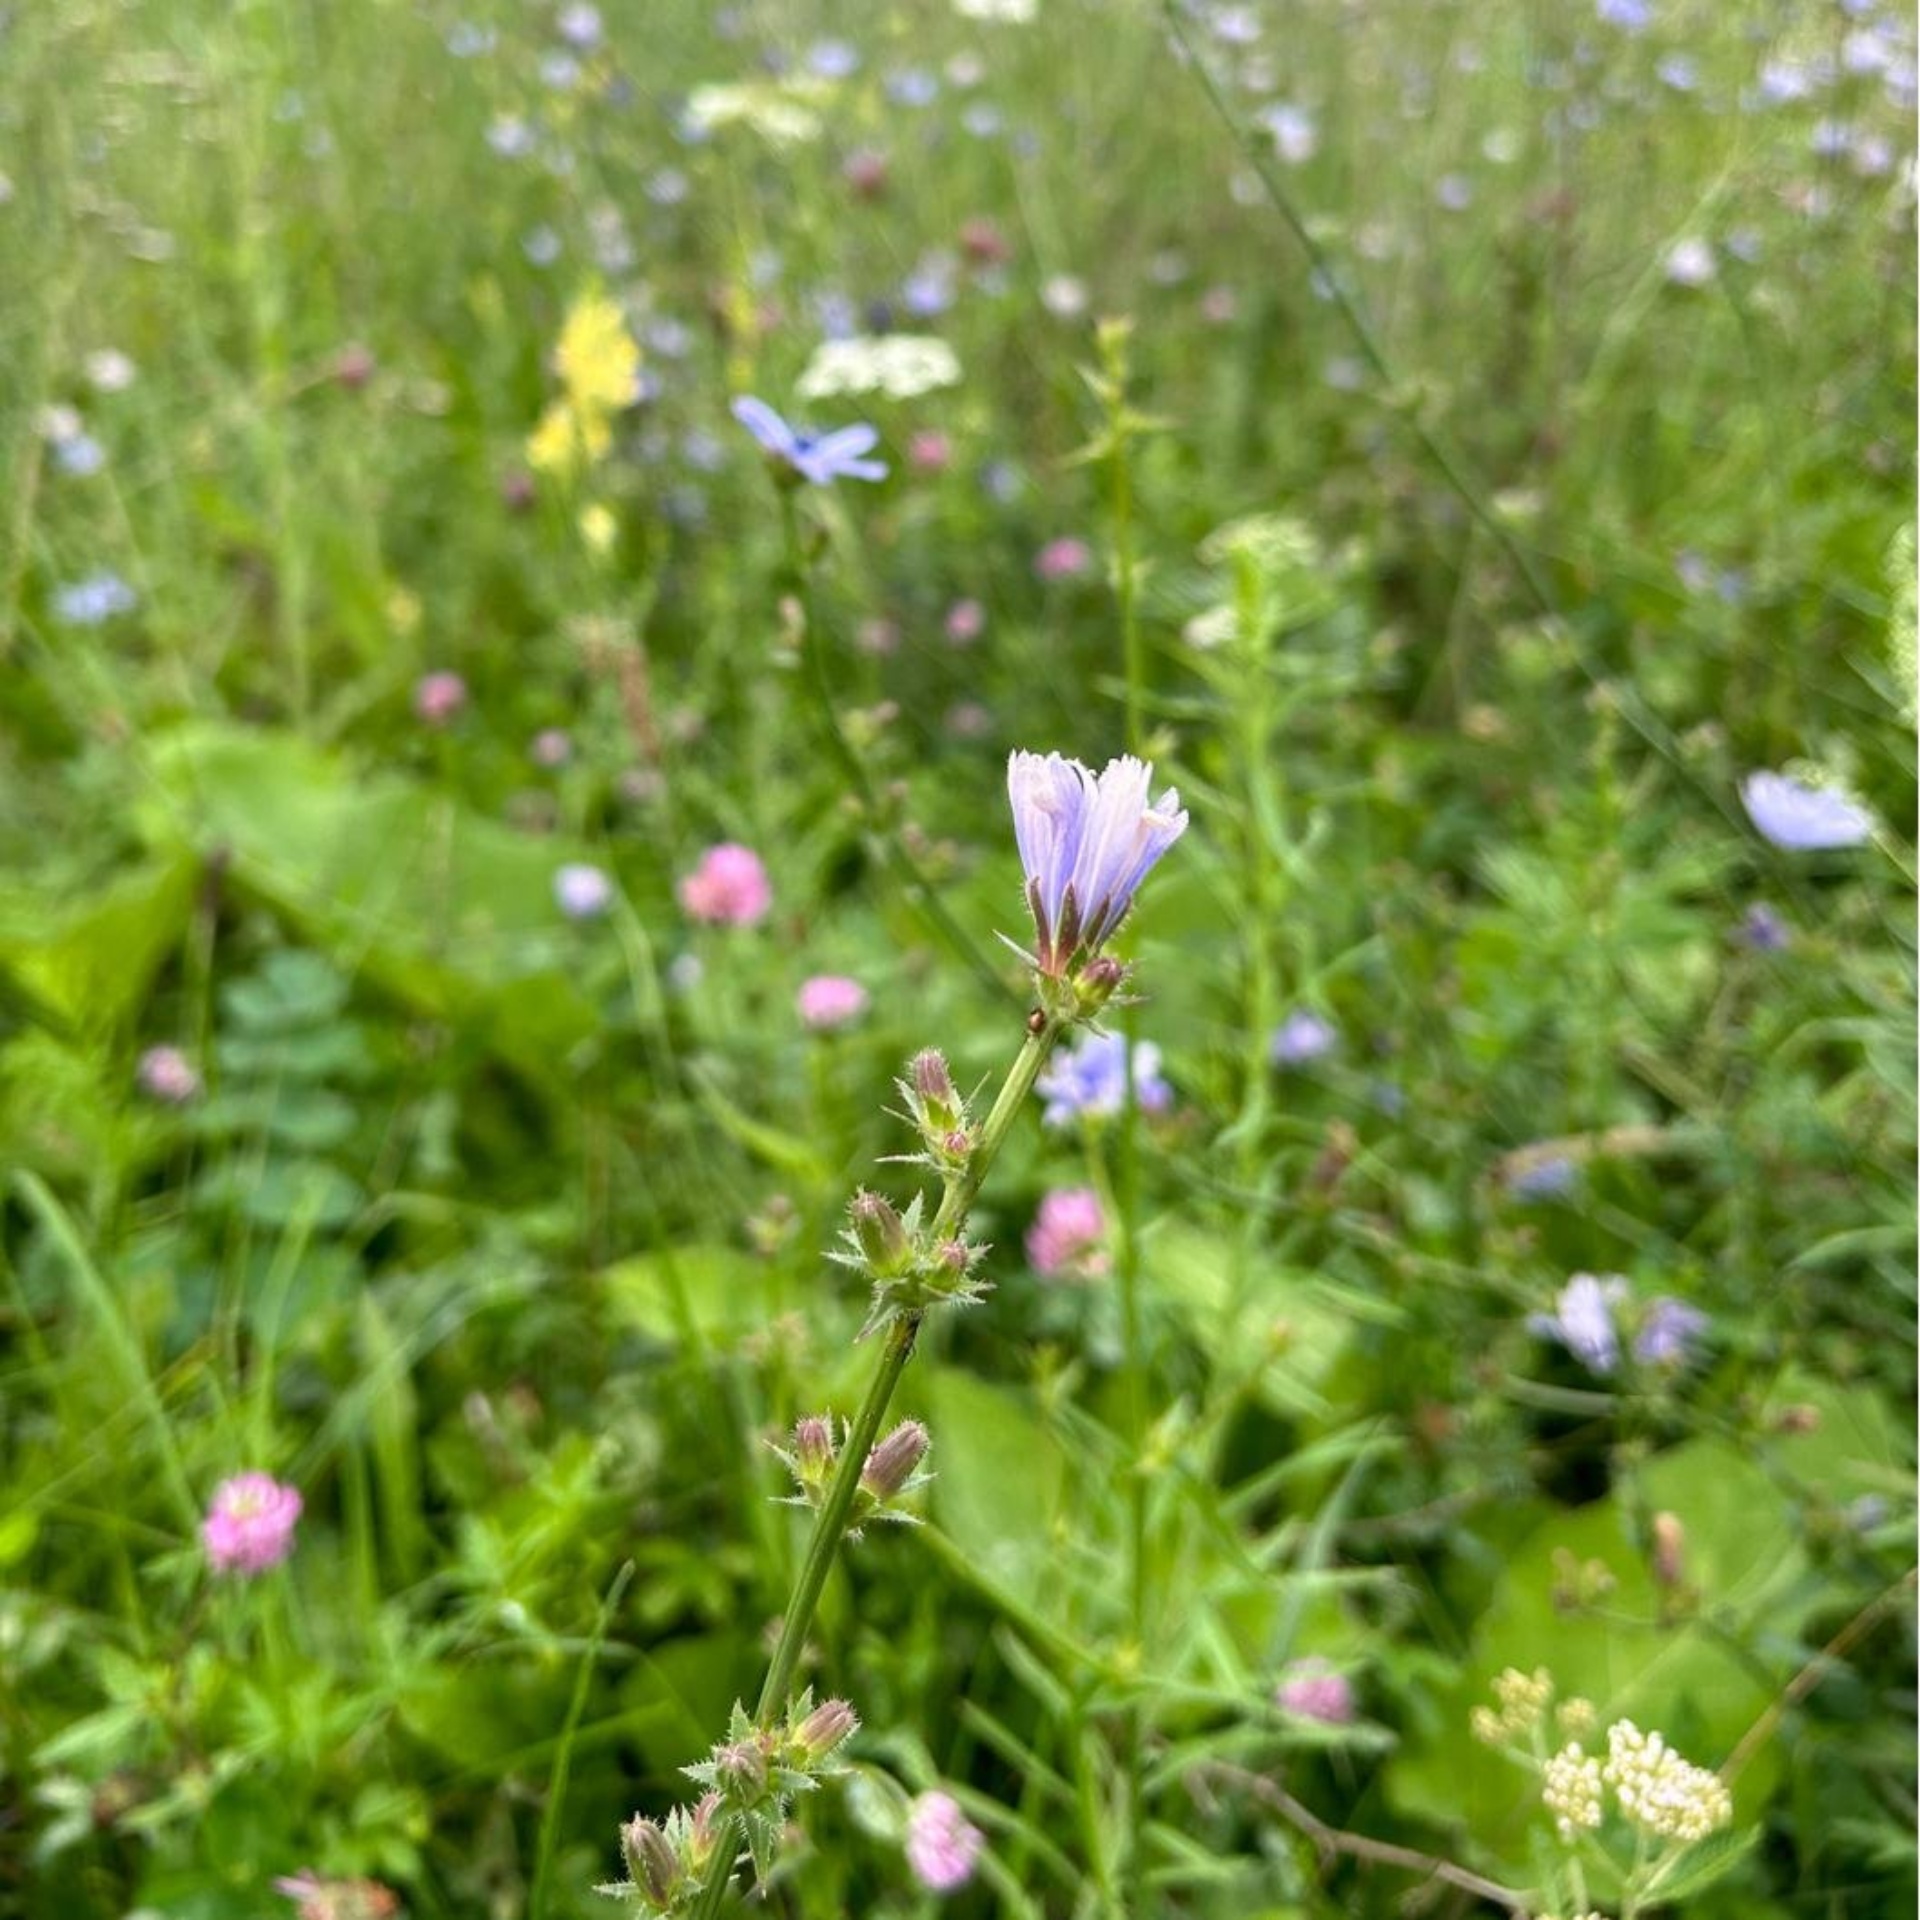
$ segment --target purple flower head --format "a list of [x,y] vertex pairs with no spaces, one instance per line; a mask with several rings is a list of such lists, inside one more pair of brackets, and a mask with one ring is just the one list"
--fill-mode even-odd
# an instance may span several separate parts
[[1188,819],[1173,788],[1150,801],[1151,765],[1129,756],[1112,761],[1097,777],[1079,761],[1018,751],[1009,756],[1008,787],[1029,905],[1038,937],[1036,960],[1040,971],[1056,979],[1064,976],[1077,952],[1091,959],[1121,923],[1144,876],[1187,827]]
[[930,1891],[943,1893],[962,1887],[972,1876],[985,1839],[950,1794],[936,1790],[917,1796],[909,1812],[905,1840],[906,1859],[915,1878]]
[[1338,1033],[1330,1023],[1309,1010],[1297,1009],[1276,1029],[1270,1040],[1270,1058],[1275,1065],[1285,1068],[1307,1066],[1329,1055],[1338,1045]]
[[878,442],[878,431],[868,423],[850,426],[819,435],[796,428],[760,400],[745,395],[733,401],[732,414],[748,430],[772,459],[783,464],[806,483],[825,486],[840,478],[876,481],[886,478],[886,463],[866,457]]
[[1793,851],[1847,848],[1864,844],[1872,836],[1873,820],[1865,810],[1835,791],[1809,786],[1783,773],[1760,771],[1749,775],[1741,784],[1742,801],[1757,830],[1775,846]]
[[1786,950],[1792,943],[1792,931],[1775,909],[1765,902],[1756,902],[1749,906],[1741,923],[1740,938],[1752,950],[1760,952],[1778,952]]
[[298,1491],[263,1472],[249,1472],[224,1481],[217,1489],[200,1531],[209,1562],[216,1571],[254,1575],[281,1563],[292,1550],[294,1529],[304,1505]]
[[1709,1319],[1704,1312],[1672,1296],[1660,1296],[1651,1302],[1634,1340],[1634,1358],[1643,1365],[1677,1369],[1690,1362],[1696,1341],[1708,1329]]
[[[1047,1104],[1042,1118],[1048,1126],[1062,1126],[1077,1116],[1108,1117],[1119,1114],[1125,1104],[1128,1046],[1125,1036],[1113,1033],[1085,1033],[1074,1046],[1055,1053],[1035,1085]],[[1172,1089],[1160,1074],[1161,1049],[1148,1041],[1133,1049],[1132,1074],[1135,1100],[1142,1112],[1164,1112],[1172,1102]]]
[[1356,1713],[1352,1684],[1325,1661],[1311,1657],[1289,1663],[1274,1693],[1274,1703],[1289,1714],[1331,1725],[1350,1725]]
[[1558,1296],[1555,1312],[1530,1315],[1527,1324],[1531,1332],[1558,1342],[1590,1371],[1603,1377],[1612,1374],[1619,1364],[1621,1348],[1614,1310],[1630,1294],[1627,1280],[1620,1275],[1596,1276],[1579,1272],[1571,1277]]

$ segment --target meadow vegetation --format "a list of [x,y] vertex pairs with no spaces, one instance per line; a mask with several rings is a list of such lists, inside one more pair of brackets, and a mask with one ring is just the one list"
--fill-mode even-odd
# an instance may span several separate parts
[[[896,0],[870,7],[619,0],[50,0],[0,11],[0,1915],[30,1920],[568,1920],[595,1914],[1258,1920],[1403,1914],[1879,1920],[1914,1903],[1914,26],[1881,0]],[[1085,807],[1148,839],[1081,855],[1124,922],[1063,933],[1054,830],[1084,799],[1035,753],[1121,768]],[[809,1512],[835,1503],[859,1534],[816,1563]]]

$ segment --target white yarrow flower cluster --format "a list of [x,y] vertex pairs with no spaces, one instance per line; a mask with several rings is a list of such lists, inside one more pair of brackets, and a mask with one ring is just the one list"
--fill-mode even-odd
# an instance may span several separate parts
[[1599,1828],[1603,1817],[1603,1789],[1601,1764],[1597,1758],[1587,1755],[1578,1741],[1571,1742],[1546,1762],[1541,1799],[1554,1816],[1561,1839],[1571,1841],[1579,1831]]
[[959,383],[963,374],[957,356],[947,342],[931,336],[890,334],[824,341],[815,352],[797,385],[798,394],[808,400],[879,393],[895,399],[909,399]]
[[1604,1782],[1616,1792],[1623,1814],[1635,1826],[1652,1835],[1687,1842],[1699,1841],[1728,1824],[1732,1815],[1731,1795],[1718,1775],[1689,1763],[1672,1750],[1658,1732],[1644,1733],[1631,1721],[1621,1720],[1608,1729],[1609,1755],[1603,1771]]

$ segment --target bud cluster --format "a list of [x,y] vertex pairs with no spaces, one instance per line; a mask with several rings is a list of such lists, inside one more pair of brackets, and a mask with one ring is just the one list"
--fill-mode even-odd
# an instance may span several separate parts
[[843,1249],[827,1257],[866,1275],[872,1283],[872,1303],[860,1337],[902,1315],[921,1314],[939,1305],[974,1305],[990,1288],[974,1271],[987,1249],[957,1235],[936,1240],[923,1222],[924,1196],[917,1196],[903,1215],[881,1195],[862,1189],[850,1202]]
[[738,1820],[758,1879],[766,1880],[795,1795],[815,1789],[821,1780],[845,1770],[833,1763],[833,1754],[859,1729],[859,1719],[847,1702],[833,1698],[816,1706],[809,1690],[790,1703],[782,1725],[762,1728],[736,1703],[726,1739],[715,1745],[707,1759],[683,1770],[708,1790],[692,1808],[677,1808],[661,1823],[637,1816],[622,1829],[621,1840],[629,1878],[598,1891],[636,1901],[650,1919],[692,1912],[728,1822]]
[[924,1049],[911,1060],[908,1076],[895,1082],[905,1104],[904,1118],[914,1127],[922,1143],[922,1153],[900,1158],[927,1166],[945,1178],[964,1172],[978,1142],[966,1100],[955,1088],[947,1062],[939,1049]]
[[1552,1677],[1543,1667],[1528,1674],[1509,1667],[1492,1682],[1498,1710],[1483,1706],[1474,1708],[1470,1722],[1473,1735],[1487,1745],[1500,1745],[1530,1738],[1550,1705],[1554,1689]]
[[1622,1720],[1608,1728],[1609,1755],[1604,1771],[1605,1782],[1615,1790],[1622,1812],[1633,1826],[1651,1835],[1686,1842],[1698,1841],[1728,1824],[1732,1816],[1732,1799],[1718,1775],[1689,1763],[1667,1746],[1660,1733],[1643,1733],[1633,1722]]
[[[863,1466],[846,1528],[848,1538],[858,1540],[868,1522],[879,1520],[911,1525],[919,1521],[897,1503],[926,1484],[932,1476],[920,1469],[931,1443],[926,1427],[910,1419],[899,1424],[872,1447]],[[816,1510],[824,1504],[838,1464],[846,1427],[837,1436],[830,1416],[809,1415],[796,1422],[789,1445],[772,1449],[791,1471],[797,1491],[783,1502]]]

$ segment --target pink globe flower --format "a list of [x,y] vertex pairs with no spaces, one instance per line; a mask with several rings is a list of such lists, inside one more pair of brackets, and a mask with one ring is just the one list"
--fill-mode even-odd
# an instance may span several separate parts
[[821,975],[809,978],[801,985],[796,998],[797,1011],[804,1025],[815,1031],[826,1031],[846,1026],[859,1018],[869,1006],[869,992],[856,980],[845,976]]
[[163,1045],[148,1049],[141,1055],[136,1072],[138,1085],[149,1097],[168,1105],[186,1105],[202,1092],[202,1077],[179,1048]]
[[1093,562],[1092,550],[1084,540],[1069,536],[1052,540],[1041,548],[1035,558],[1035,571],[1042,581],[1055,581],[1080,577],[1091,569]]
[[1091,1187],[1056,1189],[1046,1194],[1024,1240],[1028,1259],[1035,1272],[1044,1278],[1066,1280],[1092,1278],[1107,1272],[1110,1263],[1104,1245],[1107,1227],[1099,1197]]
[[968,646],[977,640],[986,629],[986,611],[978,599],[964,598],[952,604],[945,617],[944,632],[949,643],[957,647]]
[[948,435],[938,430],[923,430],[913,434],[908,444],[908,464],[914,472],[928,475],[943,473],[952,462],[952,445]]
[[1309,1657],[1289,1664],[1275,1690],[1274,1703],[1290,1714],[1332,1725],[1347,1725],[1355,1718],[1355,1701],[1351,1683],[1323,1660]]
[[449,724],[468,703],[468,689],[463,677],[450,670],[437,670],[422,677],[414,687],[413,706],[416,717],[427,727],[440,728]]
[[226,1480],[217,1488],[201,1529],[202,1544],[216,1572],[254,1575],[281,1563],[291,1552],[295,1527],[304,1506],[299,1491],[265,1473],[251,1472]]
[[909,1867],[921,1885],[931,1891],[942,1893],[962,1887],[972,1877],[985,1836],[967,1818],[957,1802],[946,1792],[933,1791],[917,1796],[909,1811],[905,1847]]
[[678,892],[681,904],[692,918],[711,924],[752,926],[764,919],[771,907],[771,889],[763,863],[749,848],[733,843],[724,843],[708,849],[693,872],[680,880]]

